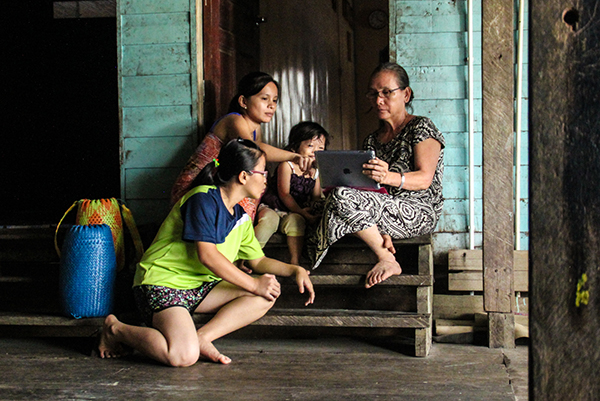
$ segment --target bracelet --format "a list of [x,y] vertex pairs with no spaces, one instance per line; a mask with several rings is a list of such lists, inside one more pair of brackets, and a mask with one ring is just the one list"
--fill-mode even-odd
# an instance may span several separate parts
[[400,172],[401,176],[401,182],[399,188],[399,190],[401,190],[405,182],[405,176],[403,172]]

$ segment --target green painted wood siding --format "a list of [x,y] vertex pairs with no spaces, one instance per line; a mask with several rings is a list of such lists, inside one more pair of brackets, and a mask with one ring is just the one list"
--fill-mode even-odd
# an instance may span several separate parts
[[[429,116],[444,134],[446,139],[444,189],[445,207],[435,235],[436,255],[444,254],[447,250],[469,248],[469,211],[468,192],[469,188],[468,153],[468,65],[467,0],[446,1],[412,0],[390,0],[390,57],[407,69],[415,95],[413,103],[414,114]],[[482,242],[482,155],[481,110],[482,102],[481,73],[481,2],[474,1],[474,35],[475,151],[475,242],[478,247]],[[521,198],[520,202],[521,214],[520,231],[521,249],[528,249],[528,172],[527,109],[527,49],[525,48],[524,63],[521,161]],[[515,39],[517,35],[517,10],[515,10]],[[528,39],[526,28],[524,38],[526,44]]]
[[138,224],[160,223],[168,211],[170,189],[177,175],[198,143],[197,124],[197,87],[195,69],[195,0],[120,0],[117,5],[118,35],[119,97],[121,131],[121,195],[131,209]]

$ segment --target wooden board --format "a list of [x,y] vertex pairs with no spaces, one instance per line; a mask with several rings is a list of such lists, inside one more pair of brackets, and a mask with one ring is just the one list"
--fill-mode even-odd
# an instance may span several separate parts
[[[434,294],[433,299],[433,311],[434,319],[468,320],[472,320],[478,314],[484,313],[483,304],[483,295],[460,295]],[[519,313],[525,315],[529,313],[529,297],[518,297],[516,300],[515,313]]]
[[[466,271],[464,272],[448,273],[448,289],[451,291],[484,291],[483,280],[483,275],[481,271]],[[528,271],[514,271],[514,291],[525,292],[529,292]]]
[[[342,337],[308,338],[302,339],[266,338],[262,335],[252,339],[235,339],[228,336],[215,342],[216,347],[234,361],[228,366],[201,361],[188,368],[166,368],[138,354],[118,359],[102,359],[89,356],[92,341],[33,339],[2,339],[0,345],[3,352],[0,373],[2,380],[2,399],[15,401],[96,399],[111,400],[191,400],[204,399],[213,401],[298,400],[425,400],[430,401],[467,400],[515,400],[510,382],[514,376],[508,376],[502,351],[479,346],[435,344],[430,358],[416,359],[374,342]],[[521,377],[527,376],[526,362],[521,369]],[[519,351],[526,358],[528,348],[522,347]]]
[[[462,250],[449,250],[448,255],[448,267],[450,271],[457,271],[467,270],[482,271],[483,269],[483,250],[470,250],[464,249]],[[514,250],[513,255],[514,271],[528,271],[529,258],[527,250]]]
[[53,17],[56,19],[71,18],[114,18],[116,15],[116,0],[97,0],[93,1],[53,1]]
[[[323,327],[390,327],[413,328],[424,328],[429,327],[431,315],[424,314],[384,311],[360,310],[305,309],[304,310],[294,309],[272,309],[262,318],[251,324],[262,326],[297,326],[310,327],[314,326]],[[194,317],[195,324],[202,324],[211,319],[213,315],[209,314],[195,314]]]
[[[465,250],[450,250],[448,254],[448,267],[449,271],[448,284],[449,291],[483,291],[483,273],[482,269],[483,263],[483,250]],[[528,251],[520,250],[513,252],[514,280],[514,291],[525,292],[529,292],[528,257]]]
[[[513,131],[514,109],[513,102],[514,68],[513,50],[514,44],[513,19],[514,10],[511,2],[506,1],[482,0],[482,68],[483,108],[482,118],[483,126],[483,211],[484,219],[483,232],[484,290],[484,307],[486,311],[506,314],[511,312],[514,295],[513,276],[513,192]],[[510,343],[504,335],[497,342],[492,336],[500,333],[501,328],[510,326],[501,324],[507,320],[498,319],[498,325],[490,329],[490,344]]]
[[[187,0],[175,0],[167,2],[138,0],[117,2],[117,38],[119,101],[121,128],[121,196],[130,205],[134,199],[138,205],[146,204],[151,207],[131,207],[138,224],[161,223],[164,213],[152,213],[158,209],[168,209],[168,203],[164,198],[168,195],[173,178],[186,162],[198,142],[198,93],[196,61],[197,53],[196,45],[195,2]],[[153,180],[148,187],[149,176]]]

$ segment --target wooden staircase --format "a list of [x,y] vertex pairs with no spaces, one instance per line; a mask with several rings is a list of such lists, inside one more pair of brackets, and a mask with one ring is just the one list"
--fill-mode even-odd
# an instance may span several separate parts
[[[282,293],[274,308],[254,325],[263,326],[409,329],[414,330],[415,337],[414,352],[416,356],[428,356],[431,346],[432,334],[433,263],[431,235],[394,242],[403,273],[369,289],[364,288],[365,275],[376,262],[374,255],[363,242],[352,237],[342,239],[332,247],[320,267],[311,271],[311,278],[316,291],[315,304],[305,307],[306,295],[300,294],[293,278],[281,278]],[[53,249],[54,225],[0,228],[0,335],[35,336],[94,336],[102,326],[103,318],[74,319],[61,315],[58,288],[59,259]],[[276,235],[264,249],[267,256],[287,261],[287,248],[284,237]],[[121,294],[116,303],[119,310],[116,311],[120,318],[131,319],[134,310],[131,300]],[[130,277],[121,277],[116,291],[129,294]],[[211,314],[195,315],[195,322],[200,325],[210,320]],[[304,267],[309,268],[308,261],[302,261]]]
[[[332,246],[321,265],[310,274],[316,293],[315,304],[304,307],[305,296],[299,293],[292,279],[282,280],[283,291],[273,310],[255,324],[268,326],[273,325],[313,327],[352,327],[373,328],[414,329],[415,337],[415,356],[427,356],[430,350],[432,339],[433,259],[431,235],[411,239],[394,241],[397,257],[403,269],[403,275],[393,277],[369,289],[364,288],[366,274],[376,263],[375,255],[363,242],[354,237],[345,237]],[[265,254],[280,260],[287,260],[287,248],[284,237],[277,236],[270,241],[265,248]],[[302,263],[308,269],[309,263]]]

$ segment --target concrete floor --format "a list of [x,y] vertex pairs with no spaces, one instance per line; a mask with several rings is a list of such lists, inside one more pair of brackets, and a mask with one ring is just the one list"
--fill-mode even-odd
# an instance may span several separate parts
[[202,361],[189,368],[170,368],[159,365],[138,354],[115,360],[104,360],[89,355],[92,339],[66,338],[0,338],[0,400],[9,400],[192,400],[443,400],[528,400],[527,369],[528,346],[521,345],[514,349],[490,349],[484,346],[434,343],[430,355],[425,358],[416,358],[371,340],[343,337],[329,337],[316,339],[254,339],[224,338],[214,344],[233,360],[232,365],[224,366]]

